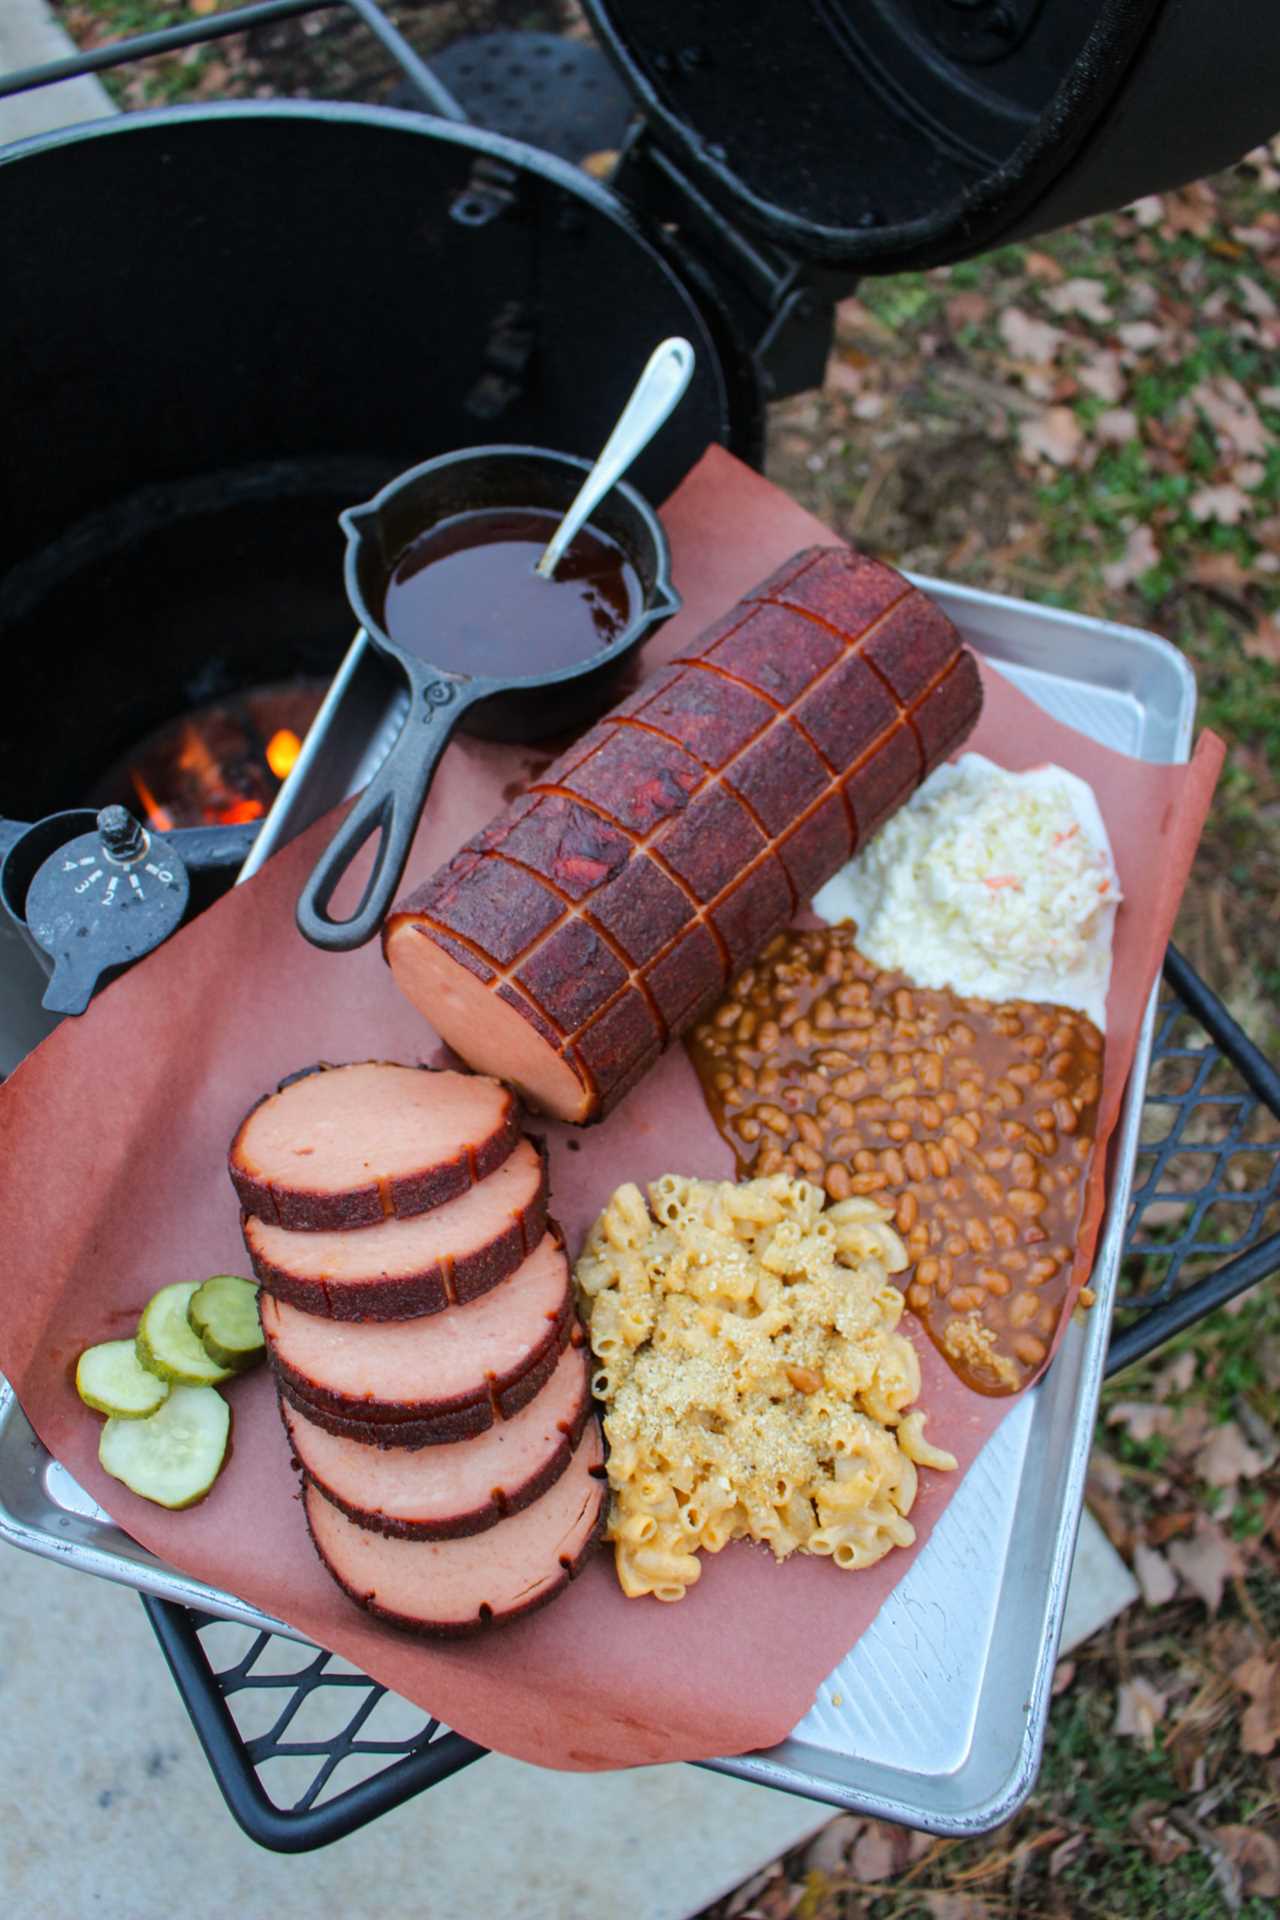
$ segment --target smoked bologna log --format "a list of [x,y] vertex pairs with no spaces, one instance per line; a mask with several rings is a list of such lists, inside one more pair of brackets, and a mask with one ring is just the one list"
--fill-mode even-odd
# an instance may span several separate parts
[[718,1000],[731,979],[972,730],[983,698],[976,664],[945,615],[890,567],[843,549],[815,548],[794,557],[571,748],[526,793],[388,915],[383,949],[399,986],[463,1060],[518,1087],[540,1109],[577,1124],[604,1117],[677,1036]]

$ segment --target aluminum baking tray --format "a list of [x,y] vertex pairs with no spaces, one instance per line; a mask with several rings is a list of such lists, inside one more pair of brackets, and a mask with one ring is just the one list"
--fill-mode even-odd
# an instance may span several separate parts
[[[846,1808],[952,1835],[983,1831],[1010,1817],[1030,1791],[1039,1765],[1129,1203],[1155,1014],[1154,990],[1113,1147],[1109,1200],[1091,1282],[1098,1298],[1084,1325],[1072,1325],[1044,1382],[1019,1402],[979,1456],[921,1554],[857,1645],[821,1687],[814,1705],[786,1740],[767,1752],[707,1762],[719,1770]],[[1146,632],[918,577],[969,642],[1048,712],[1116,750],[1155,762],[1183,762],[1189,753],[1195,704],[1195,679],[1177,650]],[[0,1538],[45,1557],[211,1614],[297,1639],[292,1628],[170,1568],[135,1545],[44,1450],[11,1393],[0,1380]],[[370,777],[404,719],[405,697],[388,669],[359,636],[348,654],[307,746],[263,827],[253,865]]]

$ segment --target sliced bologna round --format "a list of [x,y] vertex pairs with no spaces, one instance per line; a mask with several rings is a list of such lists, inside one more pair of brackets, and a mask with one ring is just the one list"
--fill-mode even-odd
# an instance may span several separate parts
[[514,1620],[551,1600],[576,1574],[602,1530],[607,1492],[602,1476],[603,1444],[598,1424],[590,1419],[565,1471],[537,1501],[483,1533],[445,1541],[402,1539],[364,1529],[330,1503],[311,1483],[304,1488],[304,1508],[314,1544],[329,1572],[354,1601],[379,1617],[408,1630],[436,1636],[457,1636]]
[[286,1403],[283,1408],[286,1429],[305,1476],[334,1505],[367,1530],[412,1539],[452,1539],[480,1533],[539,1499],[566,1470],[591,1406],[586,1350],[566,1348],[544,1389],[510,1420],[497,1422],[483,1434],[448,1445],[415,1449],[367,1444],[334,1436]]
[[440,1314],[393,1322],[350,1323],[309,1315],[264,1294],[259,1302],[270,1358],[286,1398],[312,1421],[341,1436],[411,1447],[447,1443],[487,1430],[496,1418],[509,1419],[545,1385],[574,1329],[570,1268],[558,1236],[551,1231],[506,1282],[474,1301]]
[[346,1066],[320,1066],[293,1077],[249,1111],[231,1145],[228,1170],[243,1207],[252,1215],[285,1228],[306,1231],[370,1226],[391,1217],[407,1218],[454,1199],[503,1163],[519,1139],[520,1113],[514,1094],[496,1080],[474,1074],[366,1061]]
[[977,664],[944,614],[890,567],[840,548],[814,548],[794,557],[581,739],[434,875],[395,906],[383,928],[384,952],[398,985],[445,1041],[473,1066],[514,1083],[533,1106],[573,1124],[600,1119],[626,1095],[668,1045],[712,1006],[735,976],[972,730],[983,703]]
[[508,1278],[538,1245],[546,1229],[547,1189],[545,1153],[525,1138],[498,1168],[457,1198],[427,1212],[354,1230],[292,1231],[245,1214],[242,1222],[245,1242],[256,1278],[269,1294],[309,1314],[343,1320],[396,1320],[437,1312],[453,1304],[468,1302]]

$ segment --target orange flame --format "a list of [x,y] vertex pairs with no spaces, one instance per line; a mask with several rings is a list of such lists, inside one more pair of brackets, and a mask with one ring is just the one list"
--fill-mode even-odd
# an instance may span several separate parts
[[270,770],[278,780],[283,781],[293,768],[301,751],[302,741],[296,733],[289,729],[280,729],[272,735],[266,746],[265,753]]
[[172,831],[174,824],[172,815],[157,800],[136,767],[131,772],[132,783],[146,814],[147,824],[162,832]]
[[232,802],[224,806],[206,809],[206,817],[211,819],[213,823],[229,825],[249,822],[261,818],[265,811],[263,804],[257,800],[247,798]]

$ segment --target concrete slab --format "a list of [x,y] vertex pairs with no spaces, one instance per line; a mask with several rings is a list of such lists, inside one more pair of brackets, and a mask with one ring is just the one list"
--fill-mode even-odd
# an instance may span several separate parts
[[827,1822],[829,1808],[682,1766],[594,1776],[554,1774],[490,1756],[327,1851],[295,1857],[269,1855],[244,1837],[228,1815],[135,1595],[0,1546],[0,1885],[5,1913],[51,1920],[169,1920],[179,1908],[187,1920],[271,1915],[273,1920],[313,1920],[317,1912],[379,1915],[379,1920],[467,1920],[492,1912],[508,1920],[685,1920]]
[[1061,1650],[1066,1655],[1114,1619],[1139,1597],[1139,1589],[1132,1573],[1087,1507],[1083,1512],[1065,1610]]
[[[0,100],[0,145],[114,113],[115,109],[101,82],[93,76],[85,76]],[[77,50],[43,0],[0,0],[0,73],[10,73],[72,56]]]

